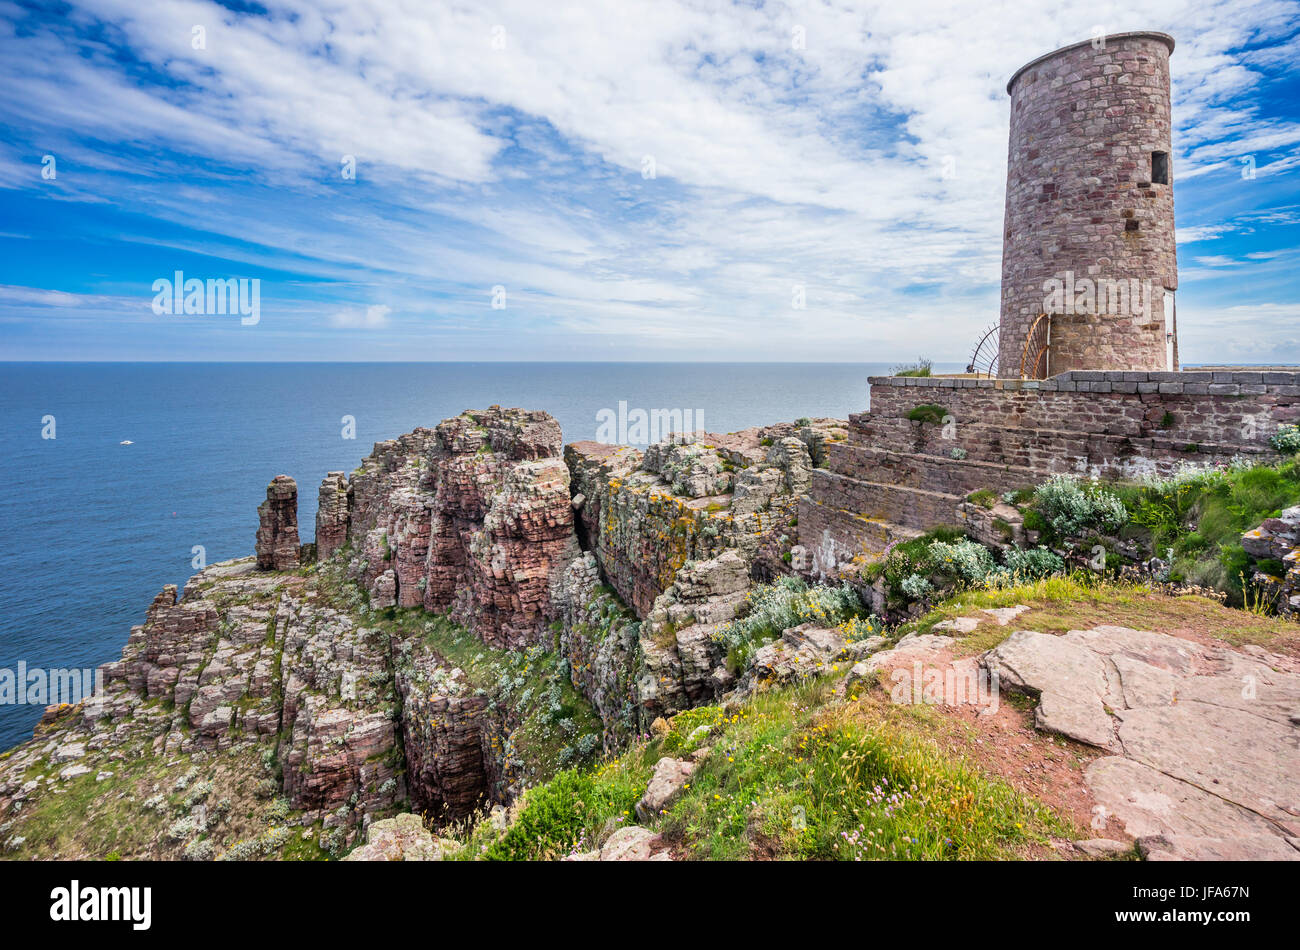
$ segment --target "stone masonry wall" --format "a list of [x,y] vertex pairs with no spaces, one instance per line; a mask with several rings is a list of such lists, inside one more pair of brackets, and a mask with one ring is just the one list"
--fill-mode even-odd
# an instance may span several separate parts
[[[1112,477],[1170,473],[1181,463],[1207,464],[1243,454],[1264,462],[1275,455],[1267,442],[1281,424],[1300,420],[1300,372],[1239,371],[1183,373],[1083,371],[1037,381],[886,377],[872,379],[872,412],[855,420],[855,442],[895,452],[951,456],[952,449],[962,449],[970,460],[1017,466],[1032,474],[1067,472]],[[939,405],[953,419],[950,426],[910,420],[907,414],[920,405]]]

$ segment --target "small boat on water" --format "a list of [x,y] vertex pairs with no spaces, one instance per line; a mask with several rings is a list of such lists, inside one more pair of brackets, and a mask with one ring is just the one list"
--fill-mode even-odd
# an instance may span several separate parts
[[124,440],[119,443],[121,445],[130,445],[134,444],[133,441],[129,440]]

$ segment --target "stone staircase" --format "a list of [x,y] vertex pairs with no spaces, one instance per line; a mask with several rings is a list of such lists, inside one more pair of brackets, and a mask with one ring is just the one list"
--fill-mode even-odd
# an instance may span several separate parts
[[1208,465],[1244,457],[1263,462],[1277,457],[1267,441],[1280,425],[1300,420],[1300,372],[1231,371],[1190,373],[1077,372],[1039,381],[898,377],[871,378],[871,412],[850,415],[847,440],[826,445],[825,466],[816,470],[799,510],[799,540],[812,559],[806,566],[813,574],[829,575],[843,561],[880,556],[890,545],[941,525],[963,525],[970,516],[961,504],[975,490],[1002,492],[1036,486],[1053,474],[1067,473],[1113,479],[1170,474],[1183,464]]

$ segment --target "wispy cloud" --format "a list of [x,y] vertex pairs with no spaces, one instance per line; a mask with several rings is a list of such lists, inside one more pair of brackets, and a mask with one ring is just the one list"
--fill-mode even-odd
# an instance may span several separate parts
[[392,309],[385,305],[373,305],[360,309],[350,309],[338,311],[331,315],[330,322],[332,326],[347,328],[372,329],[381,329],[389,325],[388,316]]
[[[232,358],[277,347],[339,358],[712,358],[893,359],[927,345],[937,359],[957,359],[997,313],[1008,107],[1004,82],[1021,63],[1093,30],[1164,29],[1179,39],[1173,62],[1180,243],[1213,242],[1216,253],[1196,259],[1179,301],[1181,327],[1226,303],[1212,273],[1278,263],[1254,255],[1297,244],[1291,227],[1300,195],[1300,116],[1278,85],[1295,79],[1295,3],[1290,0],[1158,0],[1141,8],[1112,0],[1047,9],[1028,3],[695,4],[686,0],[625,0],[616,7],[505,2],[490,8],[422,0],[272,0],[253,13],[199,0],[144,6],[133,0],[85,0],[48,19],[0,2],[1,203],[11,235],[0,281],[133,303],[170,270],[263,279],[263,322],[245,332],[194,320],[141,326],[122,306],[101,304],[114,354],[166,344],[194,356]],[[84,338],[52,329],[0,288],[11,329],[0,351],[11,356],[86,357]],[[1279,272],[1253,289],[1265,304],[1296,299],[1297,281]],[[41,155],[57,156],[58,178],[41,178]],[[1252,335],[1289,334],[1289,327],[1253,323]],[[60,247],[61,270],[37,267]]]

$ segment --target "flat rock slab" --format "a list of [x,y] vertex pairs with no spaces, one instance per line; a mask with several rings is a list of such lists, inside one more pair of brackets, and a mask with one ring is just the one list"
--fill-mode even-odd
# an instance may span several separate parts
[[1038,698],[1035,726],[1116,753],[1091,763],[1084,775],[1103,817],[1116,816],[1134,838],[1152,840],[1147,852],[1158,859],[1300,859],[1292,842],[1300,839],[1300,730],[1293,718],[1300,703],[1300,675],[1291,661],[1254,647],[1249,652],[1202,644],[1168,635],[1110,625],[1054,636],[1020,630],[982,657],[982,664],[999,678],[997,684]]
[[1007,688],[1040,698],[1034,722],[1039,729],[1064,735],[1088,744],[1115,751],[1120,749],[1114,722],[1106,704],[1109,690],[1106,661],[1102,656],[1065,638],[1031,631],[1018,631],[985,656],[983,664],[991,675],[996,675],[999,688]]
[[914,659],[935,655],[951,647],[955,641],[953,637],[931,633],[927,634],[912,633],[904,637],[891,649],[878,652],[870,656],[864,661],[867,671],[879,669],[884,666],[891,666],[902,660],[910,662]]

